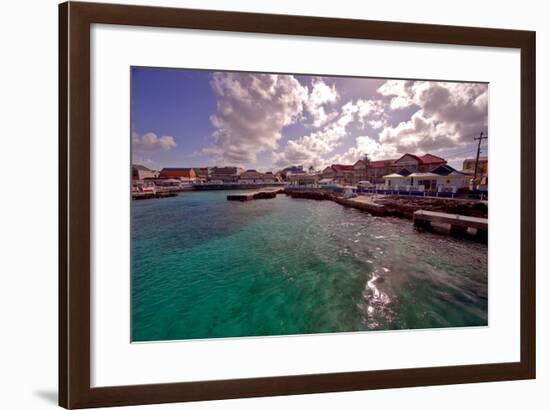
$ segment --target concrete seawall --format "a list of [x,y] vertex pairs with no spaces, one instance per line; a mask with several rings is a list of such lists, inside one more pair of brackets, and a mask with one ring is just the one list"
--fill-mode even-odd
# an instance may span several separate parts
[[234,201],[244,201],[260,199],[268,199],[275,198],[277,194],[285,192],[282,188],[280,189],[268,189],[255,192],[248,192],[244,193],[232,194],[227,195],[227,200]]
[[286,194],[293,198],[300,198],[318,200],[328,200],[339,203],[341,205],[354,208],[368,212],[376,216],[394,216],[403,217],[395,213],[389,213],[387,209],[383,206],[375,203],[366,197],[353,198],[347,199],[330,191],[285,191]]
[[467,216],[487,218],[487,204],[476,201],[460,201],[444,199],[410,198],[387,197],[375,198],[368,196],[361,196],[347,199],[340,195],[329,191],[300,191],[286,190],[285,193],[294,198],[301,198],[317,200],[330,200],[339,204],[368,212],[376,216],[389,216],[413,220],[414,212],[421,209],[429,211],[452,213]]

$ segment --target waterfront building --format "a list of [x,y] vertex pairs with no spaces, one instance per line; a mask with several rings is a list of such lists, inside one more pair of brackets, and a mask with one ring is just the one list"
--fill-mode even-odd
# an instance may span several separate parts
[[263,174],[255,170],[247,170],[243,172],[243,173],[239,175],[239,182],[244,184],[251,183],[263,183]]
[[352,166],[344,165],[335,165],[325,168],[323,175],[324,178],[334,178],[338,183],[351,184],[357,185],[360,181],[367,181],[377,184],[384,183],[384,177],[405,168],[410,172],[429,172],[438,167],[447,163],[445,159],[431,154],[427,154],[420,156],[408,153],[396,159],[389,159],[372,161],[358,160]]
[[213,167],[195,167],[193,168],[196,174],[197,179],[204,181],[207,181],[211,179]]
[[392,172],[392,166],[396,159],[392,159],[373,161],[366,161],[362,159],[356,162],[353,166],[354,171],[352,183],[356,185],[361,181],[382,182],[381,177]]
[[447,161],[444,159],[431,154],[426,154],[422,156],[418,156],[408,153],[393,162],[392,167],[394,171],[399,170],[404,168],[411,172],[430,172],[440,166],[447,164]]
[[407,168],[403,168],[398,172],[383,176],[386,187],[400,189],[410,186],[412,189],[422,191],[436,191],[440,192],[447,191],[455,193],[459,189],[464,188],[468,188],[471,180],[471,175],[457,170],[450,166],[445,164],[438,167],[428,172],[410,172]]
[[227,167],[213,167],[212,172],[211,179],[213,180],[222,181],[223,183],[238,182],[240,175],[245,171],[239,167],[233,167],[229,166]]
[[474,190],[484,191],[488,190],[488,157],[480,157],[478,162],[477,169],[477,179],[475,182],[473,179],[475,172],[475,166],[476,162],[475,158],[465,159],[463,163],[463,168],[462,172],[470,174],[472,179],[470,188]]
[[319,180],[320,176],[319,174],[309,173],[287,173],[287,180],[291,185],[304,186],[316,186]]
[[332,166],[327,166],[322,172],[322,178],[325,179],[333,179],[336,173]]
[[323,188],[331,187],[335,186],[335,183],[333,179],[327,178],[323,178],[318,181],[318,185]]
[[385,160],[370,161],[368,167],[366,171],[367,172],[366,176],[360,179],[369,181],[373,183],[382,183],[383,181],[382,177],[394,171],[393,165],[396,159],[387,159]]
[[196,173],[193,168],[163,168],[160,173],[160,178],[168,178],[177,179],[185,181],[194,181],[197,177]]
[[134,180],[132,184],[132,193],[137,192],[149,193],[154,194],[156,193],[156,187],[155,183],[149,180]]
[[335,183],[342,184],[352,184],[354,181],[354,165],[348,165],[334,164],[322,170],[322,179],[332,179]]
[[274,174],[270,171],[269,171],[264,174],[264,183],[271,183],[280,182],[280,178],[276,175]]
[[142,180],[147,179],[156,178],[159,176],[159,172],[155,170],[152,170],[142,165],[132,165],[132,179],[135,180]]
[[[488,157],[480,157],[478,163],[478,167],[477,171],[479,176],[487,176],[488,172]],[[475,167],[476,159],[474,158],[468,158],[463,161],[463,167],[462,171],[465,172],[470,173],[473,175],[475,171]]]
[[352,183],[356,184],[360,181],[366,180],[367,176],[368,162],[365,161],[361,159],[357,161],[356,162],[353,166],[354,171],[353,172],[353,179]]
[[255,170],[248,170],[243,172],[243,173],[239,175],[239,182],[247,184],[252,183],[273,183],[278,182],[278,178],[271,172],[262,173]]
[[283,181],[287,180],[289,175],[292,174],[303,174],[307,172],[303,169],[303,165],[298,165],[300,166],[290,166],[283,169],[277,172],[277,174]]

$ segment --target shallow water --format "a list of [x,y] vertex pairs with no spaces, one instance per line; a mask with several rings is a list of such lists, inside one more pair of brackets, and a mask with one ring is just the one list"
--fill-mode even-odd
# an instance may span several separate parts
[[376,217],[332,202],[290,198],[284,195],[271,199],[242,202],[227,201],[225,191],[184,192],[177,197],[132,202],[132,341],[143,341],[360,331],[384,329],[407,329],[487,325],[487,245],[428,233],[417,233],[409,220]]

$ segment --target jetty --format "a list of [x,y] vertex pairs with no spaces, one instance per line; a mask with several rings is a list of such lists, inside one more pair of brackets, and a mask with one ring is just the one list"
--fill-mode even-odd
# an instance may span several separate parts
[[487,239],[488,227],[488,219],[476,217],[422,210],[416,210],[413,215],[413,223],[415,228],[421,231],[432,231],[432,224],[434,224],[448,228],[449,235],[457,236],[466,236],[473,230],[476,238],[486,241]]
[[174,197],[178,195],[177,192],[173,191],[160,191],[156,192],[152,191],[148,191],[144,192],[132,192],[132,199],[136,200],[147,199],[165,198],[170,197]]
[[267,189],[253,192],[249,192],[232,194],[227,195],[227,200],[234,201],[246,201],[258,199],[266,199],[275,198],[277,194],[285,192],[280,188],[275,188],[273,189]]

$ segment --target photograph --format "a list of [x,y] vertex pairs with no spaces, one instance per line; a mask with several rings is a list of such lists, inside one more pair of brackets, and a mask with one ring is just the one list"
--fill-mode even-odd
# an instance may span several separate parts
[[130,216],[131,342],[154,342],[205,339],[333,334],[345,332],[402,331],[489,326],[488,303],[489,83],[433,79],[338,76],[319,73],[272,73],[162,67],[130,66],[131,181]]

